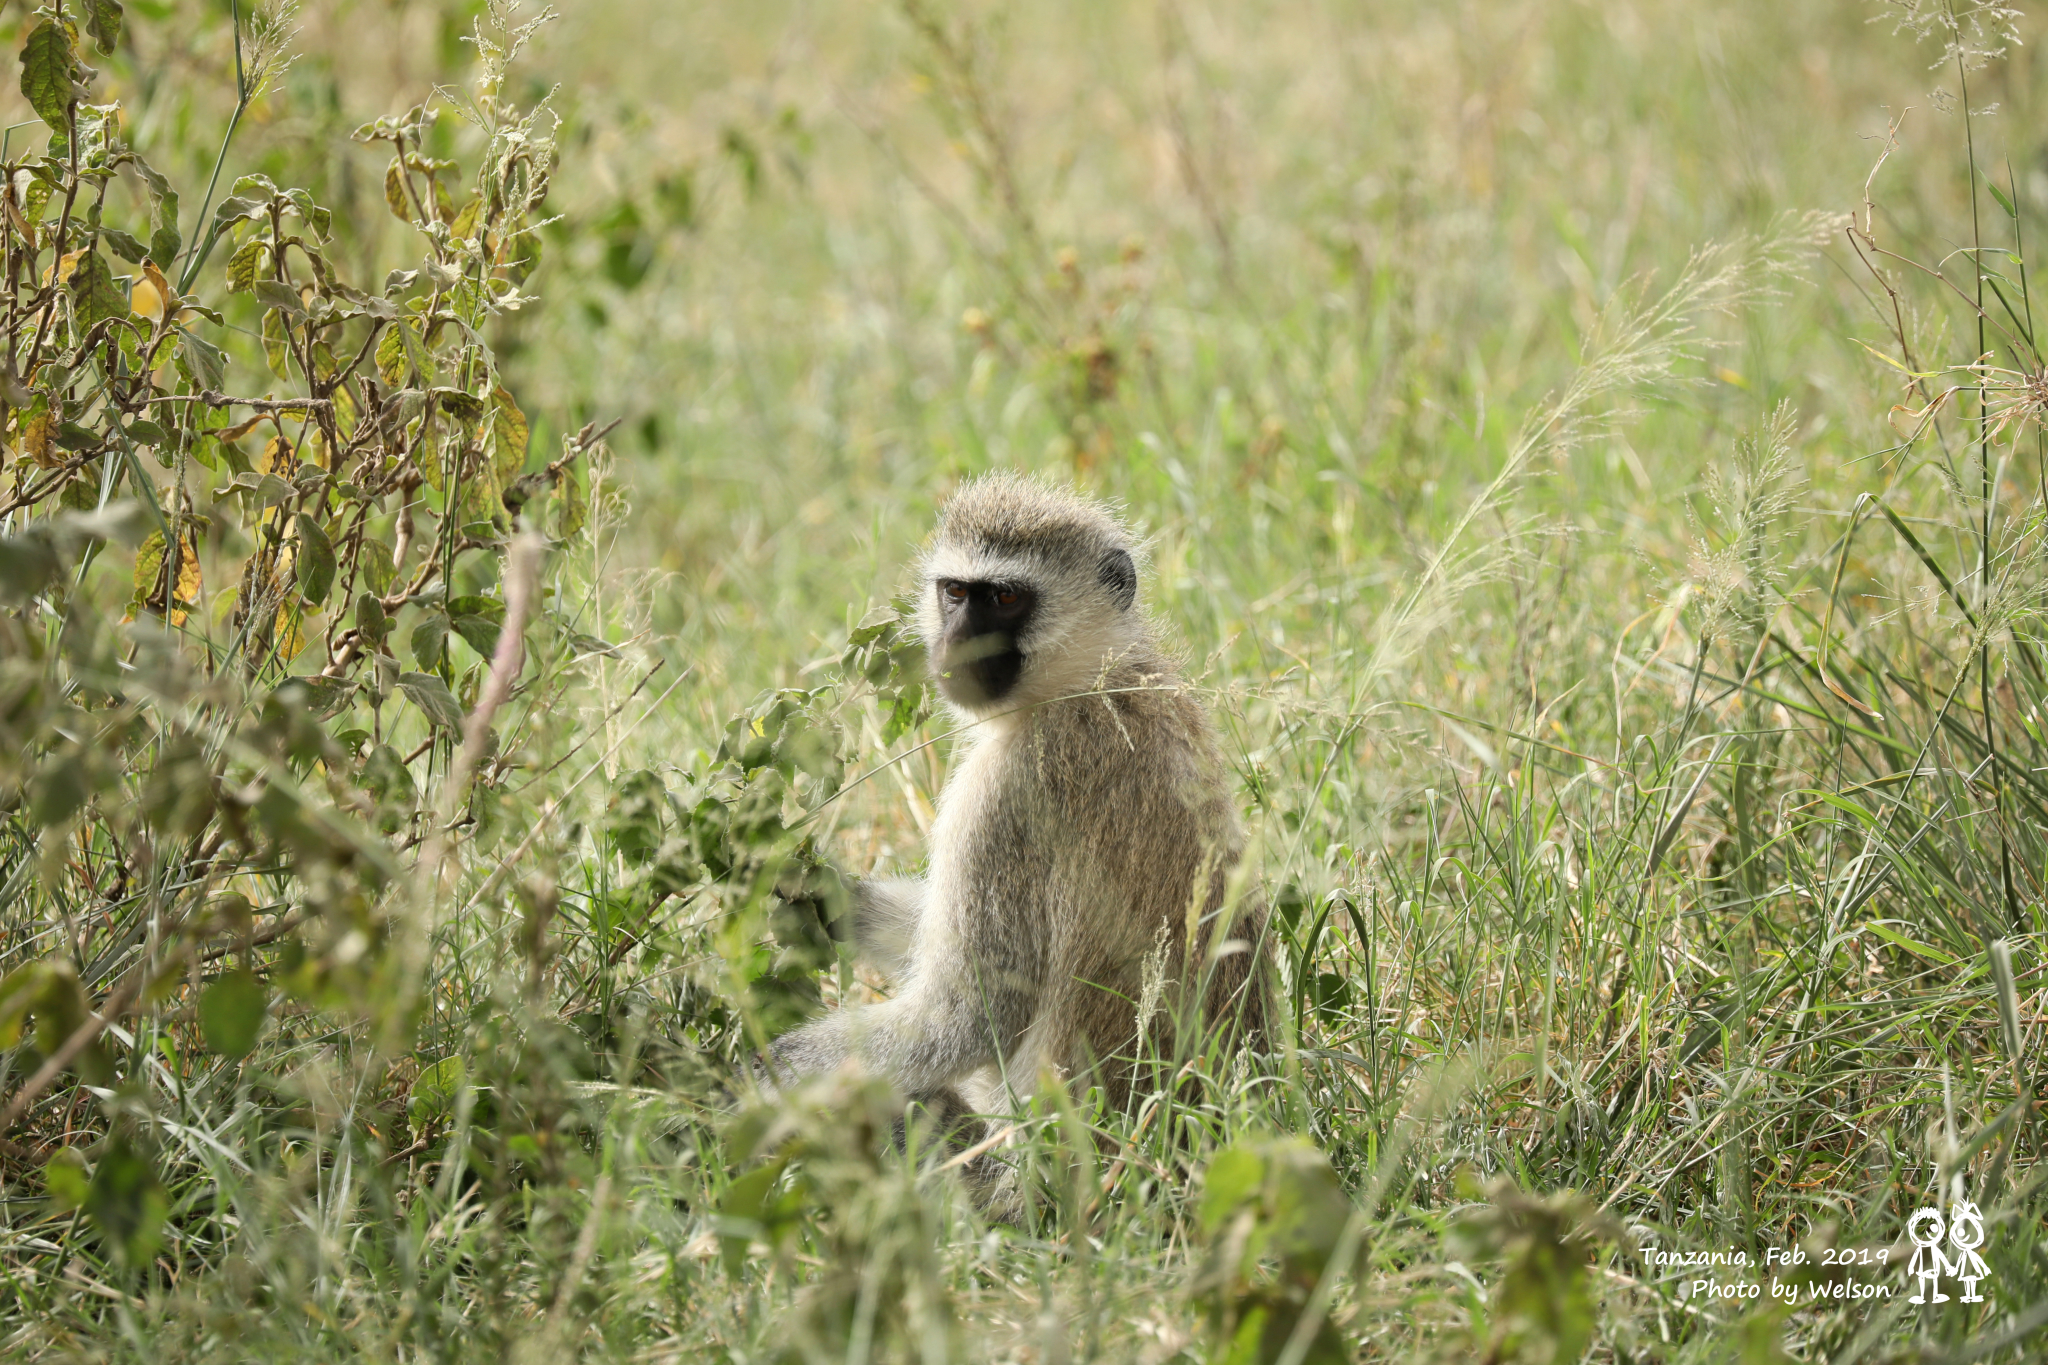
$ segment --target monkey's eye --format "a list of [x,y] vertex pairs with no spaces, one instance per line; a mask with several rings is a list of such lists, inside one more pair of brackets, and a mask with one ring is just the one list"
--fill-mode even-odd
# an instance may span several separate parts
[[943,587],[943,592],[948,600],[956,604],[965,602],[969,595],[965,585],[955,582],[947,582]]
[[1007,607],[1015,605],[1018,600],[1018,595],[1014,590],[999,590],[996,595],[996,600],[999,605]]

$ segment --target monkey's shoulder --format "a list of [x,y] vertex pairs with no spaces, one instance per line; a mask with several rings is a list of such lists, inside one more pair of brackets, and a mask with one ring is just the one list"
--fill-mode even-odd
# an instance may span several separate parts
[[1155,818],[1169,810],[1203,811],[1227,803],[1224,764],[1205,716],[1191,697],[1159,693],[1136,698],[1091,697],[1074,699],[1035,717],[1030,729],[1019,735],[1009,755],[1008,783],[1019,797],[1035,801],[1062,820],[1112,824],[1139,818]]

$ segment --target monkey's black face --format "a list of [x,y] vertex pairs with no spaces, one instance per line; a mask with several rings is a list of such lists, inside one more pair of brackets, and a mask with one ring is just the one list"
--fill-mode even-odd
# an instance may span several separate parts
[[1037,592],[1022,584],[941,579],[935,584],[943,627],[936,662],[946,691],[957,701],[968,707],[1000,701],[1015,687],[1023,671],[1024,657],[1018,643],[1037,606]]

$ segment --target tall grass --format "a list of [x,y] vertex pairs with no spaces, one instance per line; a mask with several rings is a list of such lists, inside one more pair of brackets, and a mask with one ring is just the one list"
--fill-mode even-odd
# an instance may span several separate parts
[[[25,1357],[1316,1360],[1334,1358],[2031,1359],[2048,1319],[2038,1103],[2045,836],[2041,373],[2026,262],[2047,198],[2032,40],[1986,62],[2006,21],[1979,5],[1890,16],[1767,4],[1377,6],[1371,14],[1165,5],[652,12],[579,6],[540,41],[533,80],[564,79],[565,149],[538,309],[494,339],[537,430],[623,416],[589,552],[556,587],[607,646],[552,706],[562,721],[528,828],[461,872],[426,965],[427,1025],[395,1053],[314,1010],[279,1021],[247,1063],[159,1053],[119,1092],[46,1106],[37,1141],[91,1135],[111,1105],[154,1131],[173,1217],[163,1266],[129,1273],[15,1161],[0,1216],[0,1342]],[[731,1068],[765,1026],[873,989],[774,908],[812,855],[862,871],[913,864],[948,755],[940,721],[920,718],[901,641],[856,627],[893,593],[944,489],[993,463],[1056,470],[1124,502],[1153,536],[1149,603],[1178,634],[1228,739],[1281,947],[1288,1044],[1264,1066],[1185,1058],[1128,1114],[1055,1087],[1019,1115],[1004,1147],[1027,1198],[1014,1224],[976,1213],[949,1153],[897,1153],[887,1093],[838,1077],[769,1108],[735,1101]],[[257,124],[250,155],[286,159],[444,62],[442,10],[332,7],[305,16],[305,56]],[[1834,1282],[1893,1285],[1889,1299],[1710,1299],[1640,1250],[1886,1254]],[[1905,1215],[1962,1193],[1985,1210],[1989,1303],[1907,1305]]]

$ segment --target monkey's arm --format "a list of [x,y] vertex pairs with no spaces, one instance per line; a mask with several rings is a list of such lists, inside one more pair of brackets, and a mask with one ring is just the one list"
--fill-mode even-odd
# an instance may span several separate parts
[[899,983],[907,976],[920,917],[923,912],[927,887],[923,878],[864,879],[853,883],[854,921],[854,942],[859,954],[889,978],[892,983]]

